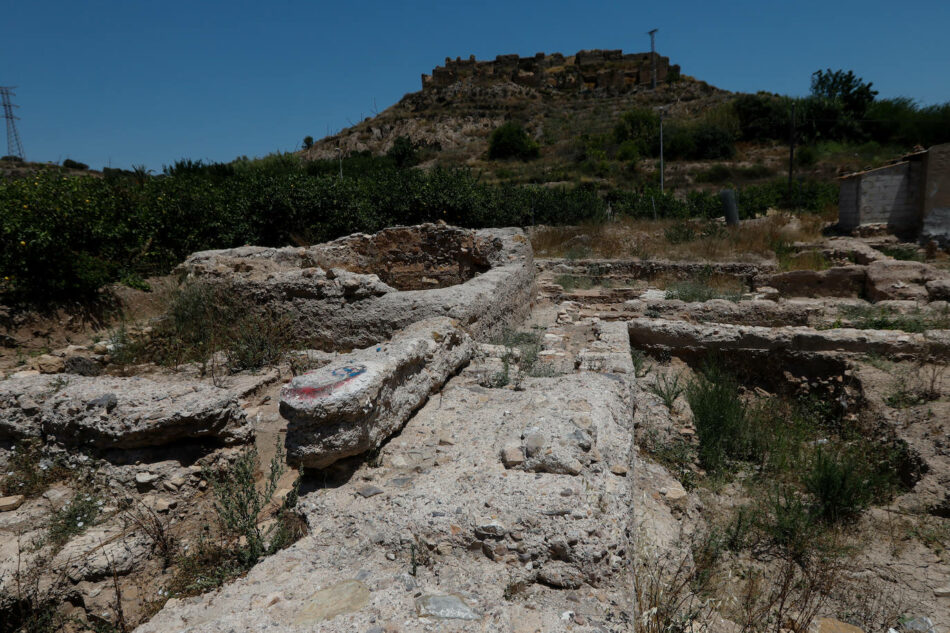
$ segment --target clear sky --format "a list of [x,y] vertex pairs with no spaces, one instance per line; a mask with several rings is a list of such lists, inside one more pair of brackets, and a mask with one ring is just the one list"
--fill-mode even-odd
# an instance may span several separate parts
[[[882,97],[909,96],[924,104],[950,101],[950,0],[777,2],[771,0],[611,2],[428,1],[380,2],[255,1],[26,0],[4,3],[0,19],[0,85],[16,85],[20,133],[27,159],[41,161],[81,160],[95,168],[145,165],[156,170],[180,158],[223,160],[297,149],[306,134],[320,138],[387,107],[420,87],[420,75],[450,56],[493,58],[498,54],[570,53],[589,48],[620,48],[629,52],[649,50],[647,30],[658,27],[657,50],[682,66],[683,72],[729,90],[807,94],[811,72],[824,67],[851,69],[874,84]],[[5,131],[0,126],[0,152],[6,153]]]

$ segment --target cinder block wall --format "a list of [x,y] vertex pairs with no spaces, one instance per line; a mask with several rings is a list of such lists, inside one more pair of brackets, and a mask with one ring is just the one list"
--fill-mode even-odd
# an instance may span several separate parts
[[866,172],[855,178],[858,182],[858,211],[860,224],[885,224],[897,230],[919,230],[921,210],[920,203],[922,172],[920,161],[916,161],[912,163],[904,162]]
[[839,204],[839,226],[843,229],[850,230],[856,227],[860,224],[860,217],[858,205],[859,176],[845,179],[840,181]]

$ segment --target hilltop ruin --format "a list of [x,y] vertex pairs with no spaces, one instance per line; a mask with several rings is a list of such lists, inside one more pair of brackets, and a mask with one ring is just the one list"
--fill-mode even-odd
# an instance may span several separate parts
[[515,54],[499,55],[492,61],[478,61],[473,54],[466,60],[445,58],[445,65],[434,68],[431,74],[422,74],[422,91],[445,87],[460,81],[486,85],[509,81],[528,87],[540,89],[548,88],[563,91],[597,90],[613,94],[628,92],[642,85],[649,85],[651,81],[652,59],[655,55],[657,82],[665,82],[671,76],[679,76],[680,66],[671,64],[668,57],[648,53],[623,53],[621,49],[611,50],[581,50],[573,55],[566,56],[560,53],[547,54],[540,52],[531,57],[521,57]]

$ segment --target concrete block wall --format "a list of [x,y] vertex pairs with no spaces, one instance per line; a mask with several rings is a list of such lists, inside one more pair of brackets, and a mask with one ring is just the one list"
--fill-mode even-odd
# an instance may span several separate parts
[[917,230],[920,226],[920,202],[922,169],[920,162],[903,162],[864,173],[856,177],[858,181],[858,212],[860,224],[885,224],[899,230]]
[[858,200],[859,178],[855,177],[842,180],[840,184],[839,201],[839,226],[845,230],[852,230],[860,224],[860,215],[858,207]]

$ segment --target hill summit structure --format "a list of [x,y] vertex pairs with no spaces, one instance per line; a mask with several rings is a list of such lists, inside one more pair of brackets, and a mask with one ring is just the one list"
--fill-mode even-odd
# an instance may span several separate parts
[[447,57],[444,66],[435,67],[431,74],[422,74],[422,87],[424,91],[448,86],[458,82],[489,84],[507,81],[533,88],[547,88],[565,91],[599,90],[614,93],[624,93],[638,86],[650,84],[654,55],[656,66],[656,80],[662,82],[680,73],[679,65],[670,65],[669,58],[648,52],[624,54],[622,50],[612,50],[583,50],[569,57],[559,53],[547,54],[540,52],[531,57],[521,57],[515,54],[499,55],[492,61],[478,61],[473,54],[464,61],[460,56],[453,60]]

